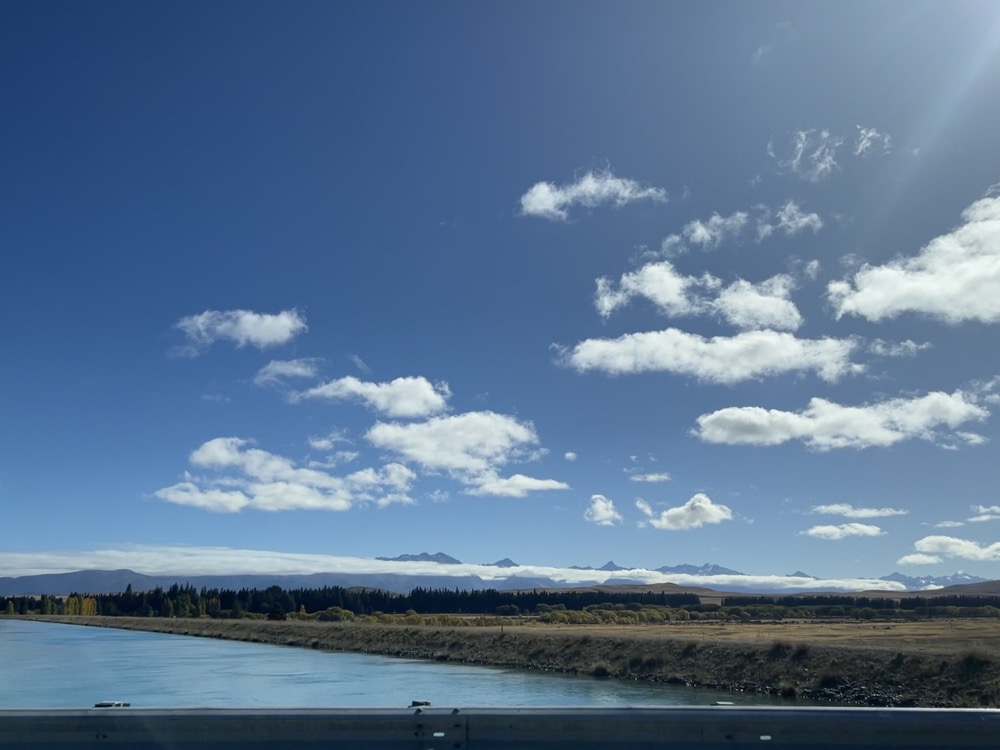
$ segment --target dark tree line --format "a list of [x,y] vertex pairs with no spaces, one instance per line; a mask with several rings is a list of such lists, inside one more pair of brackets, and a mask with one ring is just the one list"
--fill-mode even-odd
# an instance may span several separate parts
[[240,618],[249,614],[281,619],[290,613],[317,613],[336,607],[363,616],[375,613],[402,614],[412,611],[422,614],[458,614],[491,615],[500,612],[535,612],[550,607],[578,610],[603,604],[666,606],[672,607],[697,606],[700,599],[694,594],[674,594],[645,592],[527,591],[416,589],[407,594],[395,594],[380,590],[350,589],[335,586],[316,589],[285,589],[275,586],[264,589],[219,589],[176,584],[167,589],[158,587],[149,591],[133,592],[130,585],[125,592],[82,595],[75,593],[68,597],[32,596],[0,597],[0,611],[12,614],[93,614],[109,616]]

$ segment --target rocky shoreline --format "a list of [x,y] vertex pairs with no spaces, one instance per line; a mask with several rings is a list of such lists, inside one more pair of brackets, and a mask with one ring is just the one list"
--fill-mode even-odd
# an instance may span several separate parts
[[556,626],[448,627],[289,621],[37,616],[33,619],[72,624],[138,630],[335,651],[345,651],[532,670],[674,684],[858,706],[1000,707],[1000,665],[990,657],[971,653],[946,654],[771,641],[764,643],[726,643],[687,639],[661,629],[620,627],[620,632],[588,633]]

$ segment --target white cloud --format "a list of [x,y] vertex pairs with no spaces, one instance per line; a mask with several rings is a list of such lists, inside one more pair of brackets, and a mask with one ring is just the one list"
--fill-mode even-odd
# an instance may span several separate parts
[[576,461],[577,457],[578,457],[576,453],[571,451],[564,453],[564,459],[571,462]]
[[818,450],[851,447],[856,448],[883,447],[914,438],[937,441],[954,436],[941,434],[942,426],[953,430],[966,421],[986,419],[990,412],[976,404],[976,395],[957,390],[953,393],[933,392],[921,397],[895,399],[858,407],[844,406],[819,398],[811,399],[807,408],[799,413],[756,407],[730,407],[699,416],[694,434],[705,442],[721,444],[775,445],[794,440],[802,440],[811,448]]
[[621,513],[616,509],[612,500],[600,494],[595,494],[591,496],[590,505],[585,511],[584,516],[585,520],[600,525],[609,526],[622,523],[623,517]]
[[173,350],[178,354],[194,357],[218,341],[233,341],[238,348],[249,344],[262,349],[287,343],[299,334],[307,330],[305,318],[294,308],[276,314],[263,314],[245,310],[216,311],[208,310],[199,314],[181,318],[174,327],[182,331],[188,340],[188,345]]
[[972,320],[988,323],[1000,322],[1000,197],[980,199],[962,212],[964,223],[950,233],[933,238],[916,256],[897,259],[881,266],[864,265],[848,280],[833,282],[828,285],[828,295],[836,310],[836,316],[855,315],[877,322],[908,312],[923,314],[952,324]]
[[636,507],[649,519],[646,523],[655,528],[663,530],[684,530],[701,527],[706,524],[715,524],[730,520],[734,517],[731,509],[724,505],[714,503],[708,496],[702,493],[697,493],[688,502],[681,506],[664,510],[657,516],[648,502],[640,499],[636,501]]
[[350,354],[348,358],[355,367],[362,372],[366,373],[371,373],[371,368],[358,355],[354,354]]
[[845,503],[830,504],[814,506],[810,509],[809,513],[840,515],[850,518],[874,518],[907,515],[910,511],[903,509],[899,509],[887,507],[879,508],[870,508],[858,507]]
[[297,467],[291,459],[253,447],[251,441],[230,437],[210,440],[191,453],[190,462],[195,468],[216,473],[207,477],[186,476],[183,481],[155,492],[154,497],[168,502],[221,512],[237,512],[246,508],[273,511],[298,509],[344,511],[359,503],[372,502],[382,505],[388,502],[411,502],[406,493],[416,476],[410,469],[400,464],[390,463],[378,469],[368,468],[343,476],[337,476],[312,468]]
[[811,537],[829,540],[840,540],[852,536],[869,537],[880,536],[886,534],[878,526],[856,523],[847,523],[838,525],[820,525],[812,527],[800,533]]
[[967,519],[968,522],[978,523],[996,520],[1000,520],[1000,506],[991,506],[975,505],[970,507],[976,515]]
[[616,290],[610,278],[602,277],[596,280],[595,307],[600,315],[606,318],[618,308],[624,306],[634,297],[643,297],[654,303],[664,314],[672,316],[694,314],[701,310],[701,304],[692,292],[699,287],[710,286],[716,283],[710,276],[699,278],[681,275],[668,260],[647,264],[635,271],[623,274]]
[[828,177],[835,170],[840,168],[836,160],[836,152],[843,143],[843,139],[833,135],[827,130],[806,129],[794,132],[787,148],[782,155],[785,158],[778,158],[772,142],[769,146],[769,154],[778,159],[779,168],[786,169],[804,179],[813,182],[818,182]]
[[908,339],[901,342],[896,342],[886,341],[882,339],[876,339],[870,343],[868,348],[871,353],[877,356],[890,357],[901,357],[914,356],[921,351],[931,348],[930,342],[918,343]]
[[559,186],[549,182],[537,182],[520,198],[521,214],[556,220],[568,220],[568,208],[578,205],[588,208],[595,208],[602,205],[611,205],[618,207],[640,200],[667,201],[667,193],[660,187],[644,187],[634,180],[616,177],[609,171],[597,172],[589,171],[575,182]]
[[814,259],[805,264],[804,271],[806,277],[813,281],[815,281],[821,269],[820,260]]
[[727,216],[723,216],[716,212],[706,220],[693,220],[684,225],[681,231],[667,236],[661,244],[661,252],[669,257],[686,252],[689,245],[698,245],[704,250],[718,248],[724,241],[737,238],[749,222],[749,215],[743,211],[737,211]]
[[345,432],[335,430],[324,436],[310,436],[308,439],[309,446],[315,450],[327,451],[332,450],[337,444],[352,444],[353,441],[346,437]]
[[958,521],[949,521],[945,520],[947,521],[942,521],[935,524],[934,525],[935,528],[955,528],[964,526],[964,522]]
[[[398,562],[307,553],[294,553],[220,547],[130,545],[119,548],[69,552],[52,551],[36,552],[0,552],[0,576],[17,576],[64,572],[85,569],[118,569],[126,567],[148,575],[193,575],[256,574],[289,575],[327,572],[353,574],[382,574],[452,576],[458,577],[476,575],[489,582],[505,580],[513,575],[522,578],[546,577],[566,584],[590,584],[622,575],[619,571],[609,572],[529,565],[505,568],[473,564],[443,565],[432,562]],[[859,591],[877,588],[902,591],[905,587],[897,582],[868,579],[805,579],[793,576],[761,575],[706,576],[685,574],[666,574],[642,568],[627,570],[628,577],[649,583],[673,583],[686,586],[707,586],[723,589],[732,586],[747,588],[833,590]]]
[[549,479],[539,479],[519,474],[515,474],[509,477],[499,477],[495,472],[486,472],[475,477],[475,486],[466,490],[466,494],[475,496],[524,497],[530,492],[539,491],[571,489],[569,485],[565,482]]
[[670,481],[671,477],[669,473],[663,472],[654,473],[634,474],[630,475],[629,480],[633,482],[648,483],[660,483]]
[[281,385],[289,378],[315,378],[318,374],[318,367],[320,360],[316,358],[301,358],[299,359],[281,361],[273,360],[259,370],[254,378],[254,383],[259,386],[270,386]]
[[770,213],[765,207],[763,215],[757,220],[757,231],[758,241],[770,236],[776,231],[780,231],[787,236],[794,236],[806,230],[812,230],[815,235],[825,224],[817,213],[804,213],[793,200],[789,200],[774,213],[774,223],[772,223]]
[[891,151],[892,141],[891,136],[880,132],[875,128],[865,128],[859,125],[857,126],[858,134],[854,149],[855,156],[866,157],[873,155],[883,155],[887,154]]
[[711,303],[711,308],[733,325],[739,328],[752,330],[766,328],[785,330],[795,330],[802,325],[802,317],[790,296],[795,287],[794,279],[789,275],[781,274],[756,284],[740,279],[720,291],[717,298]]
[[312,398],[334,400],[360,400],[380,413],[390,417],[403,418],[423,417],[445,410],[451,394],[447,383],[434,384],[422,377],[399,377],[390,382],[376,383],[362,381],[355,377],[347,376],[295,394],[294,400]]
[[942,558],[937,556],[919,553],[914,553],[903,556],[897,560],[897,564],[902,565],[910,565],[933,564],[942,562]]
[[1000,541],[986,546],[976,542],[947,536],[928,536],[916,541],[914,545],[917,552],[926,555],[941,558],[957,558],[975,561],[995,561],[1000,560]]
[[407,424],[378,422],[365,436],[376,447],[396,453],[404,460],[418,465],[426,472],[444,471],[467,486],[467,494],[521,497],[529,491],[567,489],[568,485],[557,480],[533,478],[519,474],[506,478],[497,476],[497,468],[513,460],[530,460],[539,454],[533,449],[539,441],[531,422],[521,422],[510,416],[484,411],[432,418],[424,422]]
[[699,245],[703,248],[717,248],[724,240],[739,235],[748,222],[748,216],[746,212],[738,211],[726,216],[715,213],[706,221],[696,220],[690,222],[684,227],[683,236],[691,244]]
[[581,372],[595,370],[614,375],[661,371],[691,376],[707,382],[730,384],[756,378],[798,372],[814,372],[823,380],[834,382],[845,374],[861,372],[865,368],[849,361],[856,343],[849,339],[799,339],[788,333],[764,330],[743,332],[735,336],[707,338],[674,328],[659,331],[626,334],[616,339],[586,339],[568,350],[561,350],[560,362]]

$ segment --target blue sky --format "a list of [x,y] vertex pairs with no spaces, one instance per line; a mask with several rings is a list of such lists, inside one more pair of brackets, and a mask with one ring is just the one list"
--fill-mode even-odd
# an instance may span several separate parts
[[544,3],[6,3],[0,24],[0,293],[3,356],[0,360],[0,576],[113,565],[148,572],[370,569],[373,556],[441,550],[471,564],[506,558],[547,569],[614,562],[644,568],[709,561],[762,577],[801,571],[832,579],[964,571],[1000,576],[1000,498],[996,490],[1000,368],[1000,9],[989,3],[593,3]]

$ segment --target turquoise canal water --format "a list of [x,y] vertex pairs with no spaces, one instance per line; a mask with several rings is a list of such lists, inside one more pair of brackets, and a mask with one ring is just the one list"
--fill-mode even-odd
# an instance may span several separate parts
[[357,654],[337,653],[184,636],[0,619],[0,708],[88,707],[101,700],[123,700],[140,707],[406,707],[413,700],[428,700],[437,706],[520,706],[705,705],[720,700],[743,704],[778,703],[773,698],[671,686],[662,686]]

